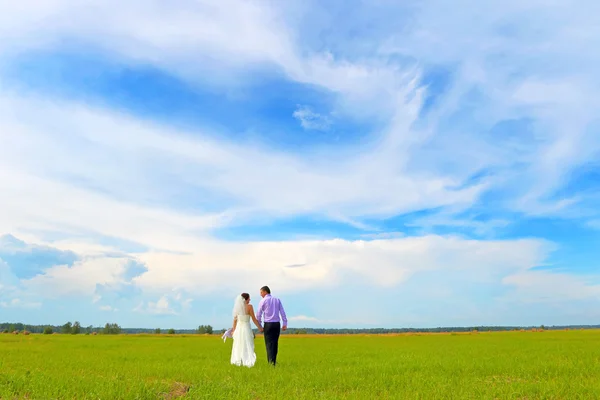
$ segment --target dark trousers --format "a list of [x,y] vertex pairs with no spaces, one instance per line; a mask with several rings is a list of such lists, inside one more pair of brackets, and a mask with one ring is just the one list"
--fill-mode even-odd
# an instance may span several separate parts
[[280,334],[281,327],[279,322],[264,322],[264,335],[266,347],[267,354],[267,358],[269,363],[275,365],[277,357],[278,349],[278,342]]

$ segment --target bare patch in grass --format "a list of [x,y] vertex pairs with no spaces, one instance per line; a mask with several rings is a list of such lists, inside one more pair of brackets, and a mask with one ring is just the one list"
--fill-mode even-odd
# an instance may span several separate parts
[[186,384],[179,382],[174,382],[171,387],[170,391],[168,393],[164,393],[163,395],[163,399],[167,400],[171,400],[183,397],[184,396],[189,392],[190,388],[190,386]]

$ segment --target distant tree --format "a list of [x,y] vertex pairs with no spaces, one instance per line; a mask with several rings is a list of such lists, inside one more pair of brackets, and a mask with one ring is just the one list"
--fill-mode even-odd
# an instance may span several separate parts
[[213,327],[210,325],[200,325],[197,330],[197,333],[200,334],[213,334]]
[[120,334],[121,332],[121,328],[118,324],[114,323],[106,323],[104,328],[102,332],[104,334]]
[[77,321],[75,321],[72,327],[71,333],[74,334],[80,334],[81,332],[81,326],[79,322]]
[[10,324],[8,328],[9,333],[10,332],[14,332],[16,330],[16,326],[14,324]]
[[154,331],[155,334],[161,334],[161,328],[156,328]]
[[175,330],[172,328],[168,330],[168,334],[175,334]]
[[87,334],[91,334],[93,331],[93,326],[91,325],[85,328],[85,333]]
[[3,333],[9,333],[9,330],[5,328],[3,331]]
[[52,334],[53,333],[53,329],[50,326],[46,326],[43,331],[43,334],[48,335],[48,334]]
[[62,326],[62,330],[61,328],[63,334],[71,334],[72,332],[72,324],[71,322],[67,322]]

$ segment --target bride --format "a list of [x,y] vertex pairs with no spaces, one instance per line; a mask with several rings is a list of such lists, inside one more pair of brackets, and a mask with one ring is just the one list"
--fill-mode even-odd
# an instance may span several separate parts
[[242,366],[250,367],[254,366],[256,359],[256,355],[254,349],[254,335],[251,328],[250,321],[251,318],[261,333],[263,330],[255,316],[253,307],[250,303],[250,297],[248,293],[243,293],[235,299],[233,311],[233,325],[232,332],[233,344],[231,358],[231,364]]

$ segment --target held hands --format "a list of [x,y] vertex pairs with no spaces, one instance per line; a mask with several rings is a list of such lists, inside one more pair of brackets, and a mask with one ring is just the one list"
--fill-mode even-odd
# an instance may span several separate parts
[[261,334],[262,333],[264,332],[264,328],[263,327],[259,327],[258,330]]
[[285,324],[282,328],[283,331],[286,331],[287,330],[287,326]]

